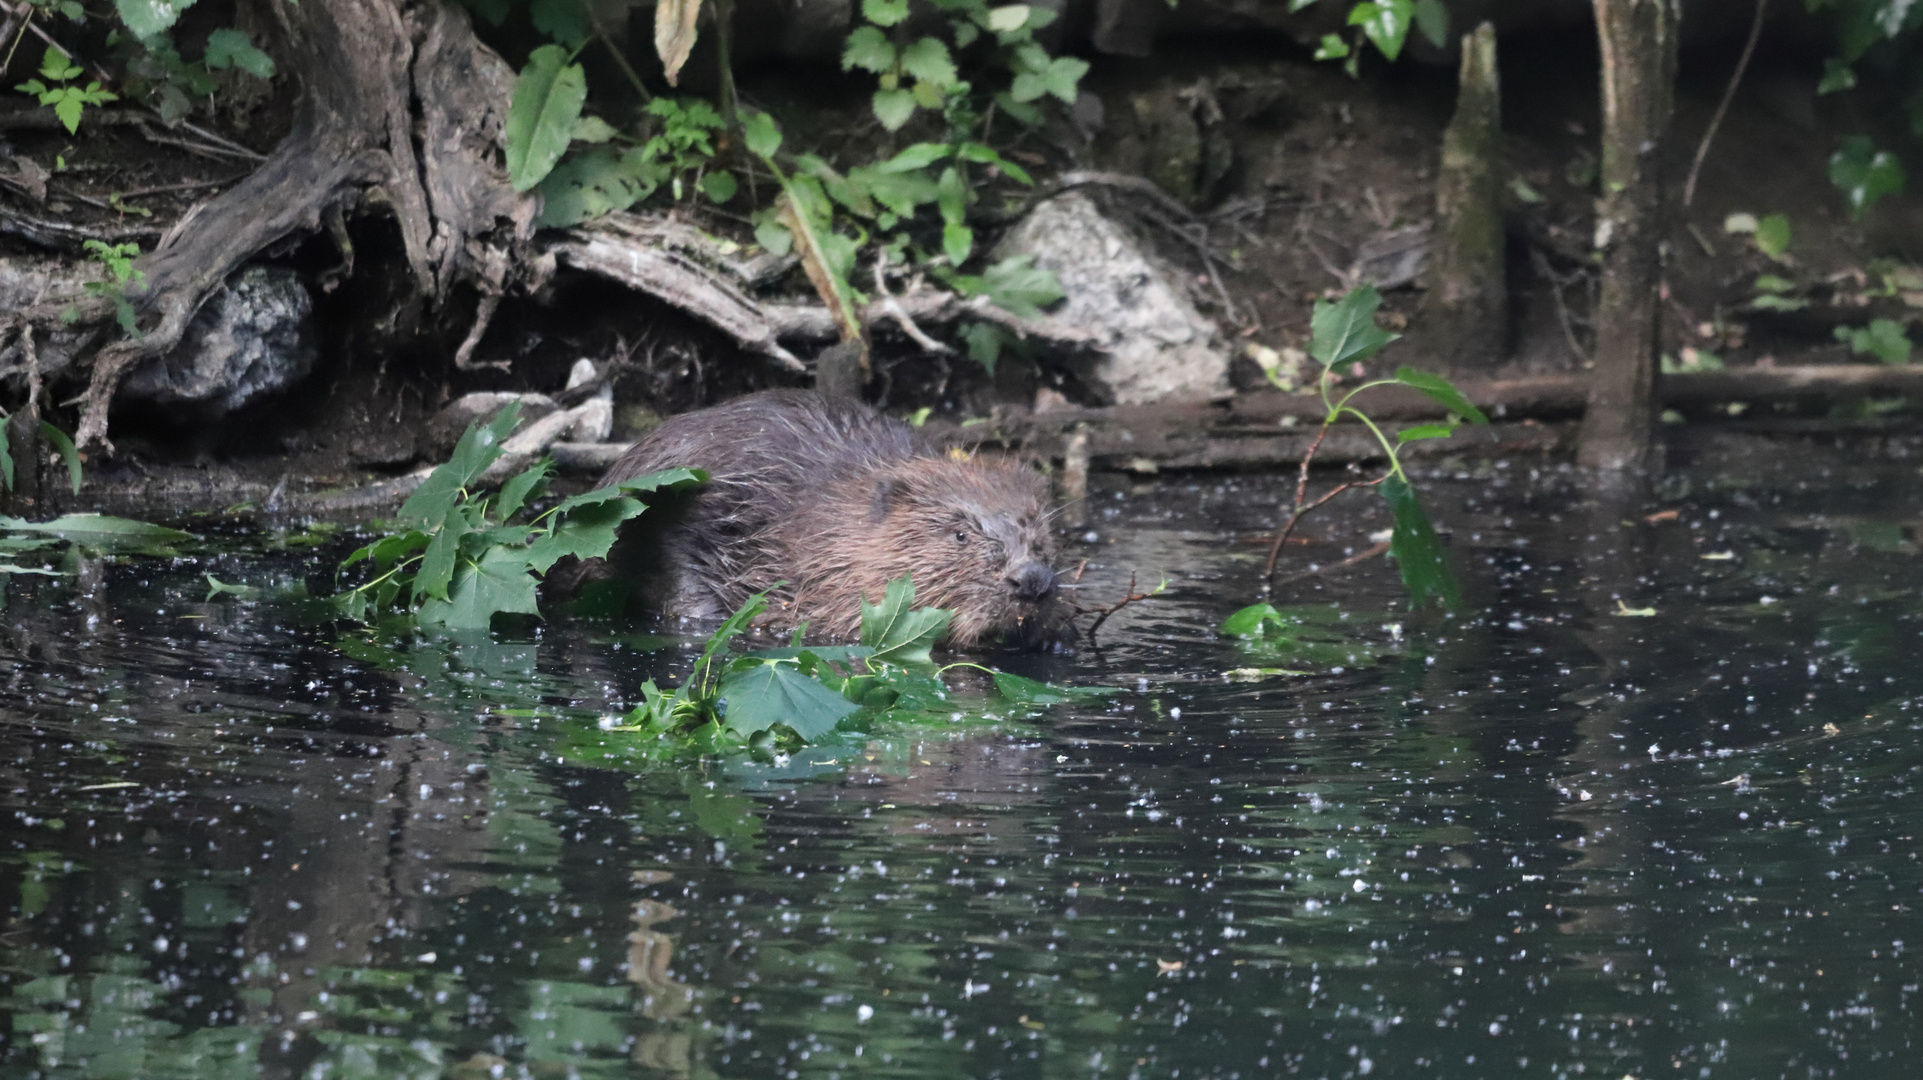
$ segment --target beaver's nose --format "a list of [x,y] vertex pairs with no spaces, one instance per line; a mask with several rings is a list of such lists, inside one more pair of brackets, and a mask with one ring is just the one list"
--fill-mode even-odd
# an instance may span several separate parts
[[1043,600],[1052,595],[1057,589],[1057,577],[1052,568],[1041,562],[1027,562],[1013,570],[1006,579],[1014,593],[1020,598],[1033,601]]

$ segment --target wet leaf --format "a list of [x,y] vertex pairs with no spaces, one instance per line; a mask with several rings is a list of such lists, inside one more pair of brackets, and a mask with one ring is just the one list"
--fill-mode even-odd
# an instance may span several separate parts
[[419,606],[417,620],[420,624],[456,630],[486,630],[495,613],[539,614],[536,591],[537,579],[529,572],[528,561],[524,553],[500,547],[490,547],[475,561],[463,561],[455,571],[446,599],[428,599]]
[[141,521],[90,513],[66,514],[46,522],[29,522],[15,518],[0,516],[0,530],[50,534],[84,546],[105,548],[165,544],[193,539],[190,533]]
[[1389,551],[1396,563],[1414,609],[1433,602],[1451,610],[1459,609],[1461,602],[1459,584],[1443,557],[1440,543],[1412,488],[1404,479],[1392,475],[1377,488],[1388,505],[1393,522]]
[[1310,354],[1326,367],[1367,359],[1401,336],[1383,331],[1375,325],[1375,314],[1381,304],[1381,296],[1373,285],[1364,285],[1350,291],[1335,302],[1317,300],[1312,309]]
[[568,51],[557,45],[546,45],[534,50],[516,81],[504,130],[507,169],[515,192],[531,191],[554,167],[567,148],[586,97],[585,74],[580,64],[567,64]]
[[912,609],[915,590],[911,577],[905,575],[888,583],[881,604],[871,604],[863,598],[860,643],[875,650],[873,661],[902,665],[931,663],[930,651],[933,644],[946,630],[953,615],[951,611],[934,608]]
[[806,740],[815,740],[832,731],[841,720],[860,710],[860,706],[785,661],[756,660],[744,670],[732,671],[721,680],[718,692],[725,704],[724,725],[746,736],[784,724]]
[[558,513],[550,534],[536,538],[526,549],[525,558],[535,572],[545,574],[559,559],[569,556],[584,559],[605,557],[618,537],[618,525],[641,514],[646,508],[638,499],[620,498],[577,507],[564,515]]
[[998,691],[1008,700],[1027,705],[1043,705],[1056,704],[1083,698],[1099,697],[1114,692],[1106,688],[1058,686],[1007,672],[997,671],[991,675]]
[[209,587],[206,599],[210,600],[223,595],[230,595],[239,599],[248,600],[256,599],[260,593],[259,587],[221,582],[210,573],[204,575]]

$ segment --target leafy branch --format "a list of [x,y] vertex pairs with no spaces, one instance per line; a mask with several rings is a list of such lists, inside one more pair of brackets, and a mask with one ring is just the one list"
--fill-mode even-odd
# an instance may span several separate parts
[[[1324,366],[1316,386],[1326,410],[1324,421],[1302,457],[1291,513],[1272,544],[1264,569],[1265,593],[1283,548],[1303,517],[1348,490],[1373,487],[1385,500],[1392,518],[1390,550],[1415,607],[1434,601],[1452,609],[1460,604],[1459,586],[1442,557],[1439,543],[1399,458],[1400,450],[1411,442],[1448,437],[1464,422],[1487,425],[1487,417],[1446,379],[1406,367],[1398,368],[1393,377],[1370,380],[1334,396],[1335,366],[1365,362],[1401,336],[1382,331],[1374,321],[1382,299],[1372,285],[1352,290],[1337,301],[1317,301],[1312,311],[1310,355]],[[1312,501],[1307,498],[1310,466],[1333,425],[1346,416],[1358,421],[1377,440],[1388,460],[1388,471],[1370,480],[1344,482]],[[1359,395],[1374,388],[1400,385],[1426,395],[1448,411],[1444,422],[1413,425],[1390,438],[1379,424],[1354,403]]]

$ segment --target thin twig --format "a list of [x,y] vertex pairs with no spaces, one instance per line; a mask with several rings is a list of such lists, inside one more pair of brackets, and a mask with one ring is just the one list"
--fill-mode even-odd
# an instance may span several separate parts
[[1275,565],[1288,538],[1302,515],[1311,462],[1328,434],[1332,423],[1331,419],[1325,421],[1305,453],[1300,464],[1298,482],[1292,505],[1292,515],[1275,540],[1266,562],[1263,576],[1266,583],[1273,574]]
[[874,285],[880,300],[873,306],[877,306],[898,324],[905,334],[928,352],[946,355],[952,351],[948,346],[930,337],[917,326],[886,286],[884,272],[887,259],[885,253],[878,256],[873,266]]
[[1161,587],[1146,593],[1138,592],[1136,575],[1132,572],[1127,593],[1122,600],[1097,612],[1095,620],[1086,632],[1091,641],[1108,618],[1131,604],[1151,598],[1161,591]]
[[1371,487],[1383,484],[1393,473],[1385,473],[1370,481],[1350,481],[1339,485],[1306,506],[1301,506],[1294,512],[1272,548],[1269,561],[1265,567],[1264,584],[1265,595],[1273,586],[1270,580],[1277,558],[1299,521],[1309,513],[1319,508],[1347,490]]
[[1337,562],[1316,567],[1287,576],[1273,583],[1278,586],[1287,584],[1344,568],[1388,552],[1391,545],[1390,541],[1384,540],[1373,545],[1369,548]]
[[1751,60],[1762,30],[1768,0],[1757,0],[1755,13],[1748,38],[1722,98],[1699,144],[1683,189],[1682,204],[1684,208],[1690,207],[1699,174],[1713,140],[1730,106],[1739,84]]
[[1563,291],[1569,280],[1556,274],[1544,253],[1538,248],[1532,245],[1529,250],[1533,265],[1537,270],[1551,285],[1551,294],[1566,341],[1573,353],[1586,369],[1592,362],[1587,351],[1580,345],[1567,304],[1563,297]]

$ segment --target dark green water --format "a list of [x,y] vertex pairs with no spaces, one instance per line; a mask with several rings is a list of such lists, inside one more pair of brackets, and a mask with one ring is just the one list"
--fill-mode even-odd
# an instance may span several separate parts
[[[1225,676],[1231,669],[1291,665],[1218,639],[1211,628],[1251,597],[1263,530],[1287,485],[1267,479],[1165,480],[1098,499],[1086,600],[1168,573],[1169,594],[1112,619],[1099,645],[1068,656],[995,658],[1027,675],[1123,690],[1033,716],[856,735],[783,761],[644,766],[600,760],[597,718],[624,711],[642,679],[681,670],[685,648],[649,651],[630,628],[574,623],[488,639],[356,646],[294,605],[206,597],[204,574],[271,587],[317,574],[315,552],[232,554],[92,564],[77,578],[14,581],[0,649],[0,1077],[1549,1077],[1895,1077],[1916,1075],[1922,903],[1923,653],[1918,612],[1923,484],[1913,461],[1826,468],[1806,462],[1742,484],[1677,481],[1653,501],[1607,505],[1562,474],[1516,465],[1427,487],[1480,615],[1454,620],[1408,618],[1381,559],[1289,586],[1289,603],[1343,604],[1332,620],[1378,660],[1293,677]],[[1297,566],[1368,546],[1354,535],[1290,552]],[[1381,529],[1362,512],[1310,532]]]

